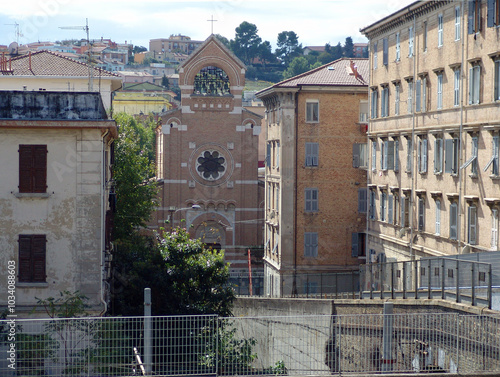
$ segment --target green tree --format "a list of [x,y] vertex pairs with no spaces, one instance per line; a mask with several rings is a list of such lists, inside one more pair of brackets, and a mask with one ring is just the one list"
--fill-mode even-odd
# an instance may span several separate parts
[[262,63],[262,67],[263,65],[264,69],[267,63],[272,63],[276,60],[275,56],[272,51],[272,47],[269,41],[263,41],[259,46],[257,56],[260,60]]
[[346,37],[345,43],[343,47],[343,56],[349,58],[353,57],[354,55],[354,48],[353,41],[351,37]]
[[302,52],[302,45],[298,41],[298,37],[296,33],[292,31],[284,31],[278,34],[277,43],[276,55],[278,59],[279,59],[287,65],[296,57],[298,57]]
[[147,51],[147,48],[143,46],[137,46],[137,45],[133,47],[133,54],[135,54]]
[[219,34],[215,34],[215,37],[227,47],[230,48],[230,41],[225,37]]
[[169,81],[165,74],[164,74],[162,78],[161,85],[167,88],[169,88]]
[[305,57],[301,56],[294,59],[292,61],[288,67],[284,72],[283,75],[283,79],[287,79],[298,75],[308,71],[310,69],[310,65]]
[[255,24],[244,21],[235,29],[236,33],[235,35],[235,39],[230,41],[230,47],[233,52],[237,56],[246,64],[251,63],[252,59],[258,55],[259,47],[262,41],[258,34],[257,35],[258,30]]
[[163,231],[153,240],[138,236],[126,245],[120,245],[115,255],[115,274],[113,306],[114,314],[129,315],[143,315],[143,294],[144,288],[151,288],[153,315],[217,314],[223,316],[230,316],[235,293],[229,285],[229,271],[222,251],[206,249],[203,243],[199,240],[190,239],[187,230],[177,227],[170,232]]
[[156,183],[154,179],[155,173],[154,157],[155,125],[152,119],[143,123],[124,113],[119,113],[115,117],[119,130],[119,136],[115,143],[114,155],[113,176],[117,200],[114,221],[114,240],[121,240],[126,239],[132,234],[136,232],[138,228],[144,227],[149,219],[154,208],[157,191]]

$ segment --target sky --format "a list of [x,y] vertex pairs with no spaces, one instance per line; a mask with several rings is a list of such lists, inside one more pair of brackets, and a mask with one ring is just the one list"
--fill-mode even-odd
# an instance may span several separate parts
[[[229,39],[234,39],[235,29],[244,21],[255,24],[262,39],[270,42],[275,49],[277,36],[281,31],[293,31],[299,36],[299,42],[304,46],[335,45],[339,42],[344,43],[347,36],[351,36],[354,42],[366,42],[365,37],[358,32],[360,28],[367,26],[413,2],[408,0],[226,0],[222,1],[202,0],[182,1],[176,0],[3,0],[0,9],[0,44],[7,45],[17,40],[22,44],[32,42],[87,38],[83,28],[88,20],[91,39],[105,38],[121,43],[125,42],[149,48],[149,39],[166,38],[173,34],[187,35],[194,40],[204,40],[213,32],[224,36]],[[68,26],[82,26],[81,30],[59,29]],[[16,36],[16,23],[19,24],[20,35]],[[215,22],[208,22],[213,18]]]

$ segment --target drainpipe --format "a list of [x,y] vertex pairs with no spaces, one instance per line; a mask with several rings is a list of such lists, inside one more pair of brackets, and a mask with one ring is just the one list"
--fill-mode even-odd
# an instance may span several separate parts
[[468,38],[468,34],[465,33],[465,26],[464,13],[465,1],[462,0],[461,11],[462,26],[461,57],[460,94],[460,110],[459,141],[460,142],[459,149],[459,164],[457,165],[458,169],[459,187],[459,196],[457,210],[457,254],[461,254],[462,244],[464,243],[461,239],[461,212],[463,195],[462,188],[463,169],[460,169],[463,157],[462,151],[463,147],[463,130],[464,108],[464,95],[465,91],[463,86],[464,80],[464,75],[466,71],[464,66],[465,52],[465,38]]
[[418,166],[415,166],[414,162],[415,140],[416,111],[416,73],[417,53],[419,49],[416,42],[417,38],[416,37],[416,16],[414,13],[413,18],[413,37],[414,41],[413,46],[413,73],[412,106],[412,114],[411,153],[412,168],[411,175],[411,186],[409,208],[410,241],[410,260],[414,260],[415,256],[413,250],[414,227],[413,224],[413,215],[415,178],[418,171]]
[[105,183],[106,171],[105,160],[104,156],[105,150],[106,138],[110,131],[108,128],[102,137],[101,150],[101,183],[100,187],[101,205],[101,225],[100,256],[101,259],[100,264],[100,289],[101,291],[100,300],[104,307],[103,311],[99,314],[102,316],[107,312],[108,308],[106,301],[104,297],[105,294],[104,289],[105,282],[104,281],[104,266],[105,262],[104,258],[105,248],[105,198],[104,198],[106,182]]
[[298,213],[297,206],[298,200],[297,196],[298,190],[297,191],[298,177],[298,152],[297,154],[298,146],[298,94],[299,90],[293,94],[294,98],[295,138],[295,153],[294,157],[295,161],[294,168],[294,182],[293,186],[294,192],[294,215],[293,219],[294,223],[294,228],[293,230],[295,234],[294,241],[294,267],[293,276],[292,297],[296,297],[297,293],[297,287],[296,282],[297,276],[297,217]]

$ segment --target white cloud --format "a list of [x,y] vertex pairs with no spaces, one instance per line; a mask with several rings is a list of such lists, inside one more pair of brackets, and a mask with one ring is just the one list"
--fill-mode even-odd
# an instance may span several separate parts
[[0,26],[0,44],[7,44],[14,40],[14,26],[4,24],[20,23],[24,38],[20,41],[24,43],[39,40],[58,40],[70,38],[85,38],[84,34],[77,31],[61,30],[58,26],[68,26],[85,25],[85,18],[89,17],[90,33],[92,38],[111,38],[118,41],[128,40],[147,47],[149,39],[169,36],[173,34],[184,34],[198,40],[204,40],[210,34],[211,26],[207,20],[213,15],[216,20],[213,31],[230,39],[234,38],[236,28],[241,22],[246,21],[256,24],[261,38],[275,45],[278,33],[285,30],[294,30],[299,36],[299,41],[304,45],[317,45],[343,43],[346,36],[352,36],[354,41],[364,40],[358,30],[413,2],[408,0],[254,0],[194,0],[190,1],[170,0],[20,0],[21,4],[11,1],[1,5],[0,16],[4,22]]

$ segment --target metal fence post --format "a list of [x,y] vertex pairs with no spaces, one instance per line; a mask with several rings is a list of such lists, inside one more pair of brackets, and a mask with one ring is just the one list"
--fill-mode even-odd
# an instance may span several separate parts
[[394,295],[395,291],[394,290],[394,266],[395,262],[391,262],[391,298],[394,299]]
[[402,275],[401,275],[403,282],[403,299],[406,299],[407,287],[406,281],[407,277],[406,264],[406,262],[402,262]]
[[488,308],[491,309],[492,307],[492,266],[493,265],[489,264],[488,271],[488,283],[487,292]]
[[392,370],[393,357],[392,356],[392,344],[393,322],[394,321],[393,314],[393,302],[385,302],[383,308],[383,356],[381,361],[382,363],[382,372],[387,372]]
[[418,261],[416,260],[411,261],[414,263],[414,283],[415,299],[418,299]]
[[341,374],[342,369],[341,366],[341,357],[342,353],[341,349],[342,343],[342,337],[341,320],[341,316],[337,316],[338,328],[338,372],[340,376]]
[[445,291],[445,259],[443,258],[441,258],[441,296],[443,300],[446,298]]
[[151,288],[145,288],[144,291],[144,361],[146,373],[147,375],[151,375],[152,370],[151,335]]
[[475,263],[472,262],[471,265],[471,297],[472,303],[471,301],[472,306],[475,306]]
[[428,262],[428,299],[431,299],[432,297],[431,284],[432,286],[431,275],[431,259],[429,259]]

